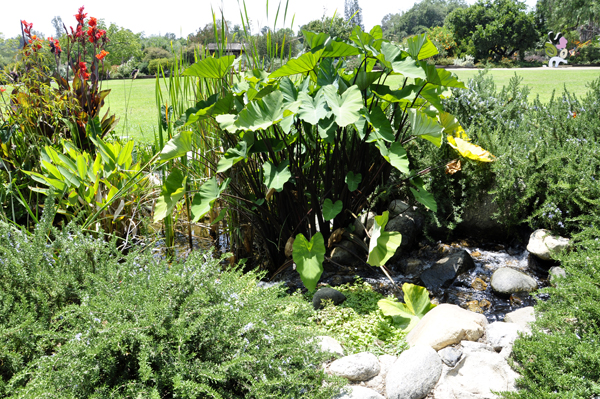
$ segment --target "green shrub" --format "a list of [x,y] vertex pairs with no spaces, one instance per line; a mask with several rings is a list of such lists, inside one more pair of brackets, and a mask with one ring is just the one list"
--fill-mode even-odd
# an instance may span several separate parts
[[548,300],[538,302],[536,309],[537,320],[531,336],[523,336],[515,342],[513,349],[516,370],[523,376],[518,380],[519,392],[503,395],[507,398],[520,399],[563,398],[586,399],[600,395],[600,314],[598,303],[600,299],[600,232],[596,221],[595,227],[587,229],[579,236],[574,250],[559,257],[568,276],[557,281],[556,286],[543,289],[542,293],[548,296]]
[[148,397],[281,398],[285,397],[330,398],[341,388],[336,380],[327,378],[319,367],[328,355],[318,352],[311,340],[309,316],[313,313],[311,307],[298,296],[287,296],[281,287],[259,288],[256,273],[243,274],[238,268],[226,271],[207,252],[194,252],[187,261],[170,264],[156,259],[149,253],[136,252],[124,256],[117,251],[114,242],[107,244],[84,234],[71,225],[61,231],[49,227],[49,217],[37,226],[34,236],[27,236],[4,224],[0,225],[0,285],[0,396],[14,398],[48,397],[95,398]]
[[150,74],[157,74],[159,69],[168,73],[170,67],[174,65],[174,61],[170,59],[165,58],[162,58],[158,59],[154,59],[150,60],[148,66],[148,70]]

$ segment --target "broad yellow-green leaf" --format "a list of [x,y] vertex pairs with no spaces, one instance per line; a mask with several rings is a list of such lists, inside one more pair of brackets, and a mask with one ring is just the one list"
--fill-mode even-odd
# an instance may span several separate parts
[[329,85],[322,88],[322,89],[327,101],[328,106],[332,110],[336,124],[342,127],[355,123],[359,118],[359,112],[363,107],[363,101],[361,93],[357,86],[352,86],[345,91],[341,96],[338,95],[336,86]]
[[334,204],[331,199],[328,198],[324,200],[323,207],[323,218],[328,221],[333,219],[342,211],[343,205],[342,200],[337,200]]
[[406,41],[408,47],[407,52],[415,59],[421,60],[438,54],[437,48],[435,46],[427,37],[426,34],[421,34],[410,37]]
[[466,88],[463,82],[459,81],[457,77],[452,73],[442,68],[438,69],[433,65],[423,65],[426,70],[426,78],[427,82],[436,85],[445,87]]
[[412,57],[406,57],[400,61],[396,61],[391,63],[393,71],[401,74],[406,77],[414,79],[418,78],[425,79],[427,75],[425,70],[421,66],[420,64],[415,61]]
[[360,52],[357,48],[346,43],[332,40],[324,46],[324,50],[321,57],[329,57],[333,58],[344,57],[359,55]]
[[330,112],[327,106],[326,100],[322,90],[320,90],[315,94],[314,98],[305,92],[301,92],[297,95],[300,102],[300,107],[298,111],[298,118],[312,125],[316,125],[322,119],[328,116]]
[[235,164],[243,159],[247,158],[249,148],[252,144],[248,145],[250,144],[244,140],[239,142],[235,147],[229,148],[221,158],[218,163],[217,168],[217,172],[220,173],[226,172],[228,170]]
[[416,200],[434,212],[437,212],[437,204],[433,195],[425,190],[423,180],[419,177],[411,179],[411,183],[416,186],[418,190],[416,190],[411,187],[410,189],[412,193]]
[[401,303],[394,299],[386,298],[378,301],[378,305],[383,314],[387,316],[391,316],[396,324],[406,332],[409,332],[418,322],[423,316],[436,306],[430,302],[429,294],[426,288],[408,283],[404,283],[402,287],[405,303]]
[[410,109],[410,122],[413,134],[420,137],[430,141],[438,147],[441,147],[442,133],[443,128],[436,119],[429,116],[425,113],[419,110],[414,109]]
[[383,111],[380,107],[375,106],[370,112],[365,108],[361,112],[361,116],[365,118],[367,122],[371,125],[372,129],[369,135],[366,139],[366,142],[374,142],[380,140],[391,142],[395,139],[391,124]]
[[192,143],[192,139],[193,133],[190,131],[183,131],[179,133],[166,143],[160,154],[160,161],[166,161],[183,156],[193,149]]
[[467,140],[460,137],[449,136],[447,137],[449,145],[455,149],[464,157],[478,161],[483,162],[493,162],[495,158],[491,153],[479,146],[471,143]]
[[186,76],[193,76],[201,78],[208,78],[219,79],[224,77],[235,60],[235,56],[231,55],[226,55],[219,58],[215,58],[209,57],[197,62],[186,69],[182,74]]
[[394,167],[403,173],[409,174],[409,162],[407,154],[401,143],[397,142],[392,143],[389,149],[388,149],[383,142],[379,141],[375,144],[379,149],[382,156]]
[[359,173],[355,174],[355,173],[351,171],[349,172],[348,172],[345,178],[345,181],[348,186],[349,191],[351,192],[355,191],[358,187],[362,180],[362,175]]
[[313,70],[316,66],[320,57],[321,57],[322,51],[319,51],[315,53],[310,52],[306,53],[295,59],[291,59],[284,65],[269,75],[269,78],[274,78],[294,75],[299,74],[303,74]]
[[316,286],[323,271],[323,262],[326,251],[323,237],[321,233],[317,232],[309,242],[302,234],[298,234],[295,239],[293,245],[293,259],[296,264],[297,270],[305,287],[311,292],[315,292]]
[[392,69],[392,62],[400,61],[408,56],[408,53],[402,51],[402,50],[398,45],[388,42],[383,42],[381,46],[381,53],[377,55],[377,59],[381,62],[381,64],[389,69]]
[[209,212],[213,204],[227,186],[229,179],[226,180],[219,186],[214,176],[206,181],[200,188],[198,193],[196,193],[192,201],[191,209],[192,221],[194,223],[198,222],[205,214]]
[[274,189],[278,192],[281,192],[285,183],[291,178],[291,173],[288,167],[290,162],[285,161],[276,166],[268,160],[263,166],[264,174],[264,182],[268,190]]
[[245,109],[240,112],[234,125],[245,130],[257,131],[255,130],[265,129],[282,120],[284,116],[283,95],[280,91],[276,91],[258,100],[250,102]]
[[367,263],[373,266],[382,266],[394,255],[402,240],[402,235],[398,232],[388,232],[384,230],[389,220],[389,212],[385,211],[381,216],[375,216],[369,247],[369,253]]
[[391,90],[389,86],[386,85],[372,84],[370,88],[373,93],[378,97],[388,102],[396,103],[397,102],[402,102],[410,104],[414,99],[420,89],[420,86],[414,85],[408,85],[400,90]]
[[183,196],[185,192],[185,186],[187,177],[183,175],[183,173],[178,169],[172,169],[164,184],[161,188],[161,193],[156,202],[154,213],[154,222],[157,222],[163,219],[172,212],[173,209],[176,204]]

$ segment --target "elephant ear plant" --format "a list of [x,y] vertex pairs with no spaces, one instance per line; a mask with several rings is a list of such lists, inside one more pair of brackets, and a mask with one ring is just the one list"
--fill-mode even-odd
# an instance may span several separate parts
[[[378,26],[367,33],[356,26],[348,43],[322,33],[302,32],[309,50],[270,73],[258,68],[240,72],[235,84],[226,84],[228,75],[234,72],[234,56],[204,59],[188,68],[183,74],[203,80],[222,80],[222,90],[192,107],[180,119],[181,132],[165,145],[160,158],[166,162],[195,149],[197,134],[184,128],[198,121],[210,122],[221,134],[222,148],[219,160],[213,163],[209,154],[204,157],[212,175],[193,197],[190,218],[196,222],[207,213],[219,198],[230,202],[241,220],[253,225],[262,237],[270,259],[270,270],[275,271],[279,266],[292,264],[285,251],[287,244],[305,286],[313,292],[320,277],[327,252],[335,245],[329,237],[341,228],[349,232],[356,216],[368,208],[374,194],[388,183],[393,168],[401,173],[400,185],[407,185],[417,201],[431,210],[437,208],[432,195],[427,192],[417,172],[411,170],[405,145],[415,138],[427,140],[439,148],[444,142],[444,137],[456,137],[452,143],[459,152],[482,161],[492,161],[492,155],[470,143],[459,123],[442,106],[443,95],[448,87],[465,88],[451,73],[427,64],[425,60],[438,52],[425,34],[409,38],[405,47],[382,39],[382,29]],[[384,231],[389,215],[385,214],[376,218],[366,261],[373,266],[383,266],[401,243],[401,234]],[[169,196],[181,193],[186,183],[182,174],[172,173],[163,189],[159,219],[174,208],[174,201],[168,201]],[[360,67],[347,69],[346,57],[360,56]],[[385,84],[392,75],[400,77],[400,85]]]

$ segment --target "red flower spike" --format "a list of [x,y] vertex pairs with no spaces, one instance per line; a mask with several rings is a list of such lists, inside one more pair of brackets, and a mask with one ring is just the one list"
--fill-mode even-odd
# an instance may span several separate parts
[[97,18],[93,17],[90,17],[89,21],[88,19],[88,25],[91,27],[96,27],[97,25]]

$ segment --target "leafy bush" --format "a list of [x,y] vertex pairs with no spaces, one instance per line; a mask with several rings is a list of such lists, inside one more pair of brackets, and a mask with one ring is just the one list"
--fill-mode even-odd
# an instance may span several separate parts
[[561,254],[559,258],[568,275],[556,281],[556,286],[543,289],[542,293],[548,300],[539,302],[535,309],[537,318],[531,336],[523,336],[514,343],[513,352],[516,370],[523,376],[518,380],[519,392],[503,394],[505,398],[518,399],[561,398],[588,399],[600,395],[600,309],[598,305],[600,298],[600,233],[596,219],[593,227],[588,228],[578,236],[573,251]]
[[159,70],[163,71],[167,74],[169,73],[170,67],[174,66],[174,61],[170,59],[165,58],[161,58],[159,59],[153,59],[149,61],[148,68],[149,73],[152,74],[156,75],[157,74]]
[[86,235],[71,224],[61,232],[51,227],[49,212],[32,237],[0,223],[0,304],[0,396],[12,398],[51,397],[55,395],[74,398],[147,397],[280,398],[285,397],[332,398],[341,385],[323,374],[318,365],[329,355],[317,351],[311,340],[308,318],[313,311],[299,296],[287,296],[281,287],[262,288],[257,285],[257,273],[242,274],[237,268],[226,271],[208,253],[194,252],[187,261],[170,264],[153,258],[149,251],[131,253],[125,256],[118,252],[114,242],[106,243]]

